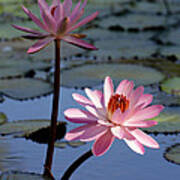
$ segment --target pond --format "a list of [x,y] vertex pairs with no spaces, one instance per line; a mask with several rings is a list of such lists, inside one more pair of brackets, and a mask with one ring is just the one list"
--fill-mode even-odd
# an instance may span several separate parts
[[[78,93],[85,96],[84,87],[102,90],[104,77],[111,76],[116,86],[121,80],[126,79],[133,80],[137,86],[141,85],[145,86],[145,93],[151,93],[154,97],[153,104],[163,104],[165,108],[161,115],[156,118],[159,123],[156,127],[150,128],[145,131],[160,143],[160,149],[156,150],[147,148],[143,156],[132,152],[123,141],[115,141],[109,151],[100,157],[92,157],[86,162],[73,174],[72,179],[85,179],[89,180],[96,179],[111,180],[121,179],[132,180],[130,179],[145,180],[143,179],[160,180],[179,179],[180,149],[180,56],[180,4],[179,0],[169,0],[168,8],[162,1],[156,0],[101,0],[97,1],[93,0],[88,4],[85,16],[97,10],[100,11],[99,17],[94,21],[83,28],[78,29],[79,32],[87,34],[86,40],[100,49],[97,51],[86,51],[68,44],[62,44],[60,103],[59,114],[59,121],[67,122],[66,127],[68,131],[76,126],[72,123],[66,121],[63,112],[67,109],[72,107],[81,108],[72,98],[72,93]],[[53,45],[47,47],[42,51],[33,55],[27,55],[26,50],[34,43],[19,37],[23,34],[13,29],[9,24],[17,24],[33,28],[37,28],[21,11],[20,7],[22,3],[34,12],[39,14],[36,1],[16,0],[0,0],[0,77],[0,135],[0,168],[1,174],[0,179],[4,180],[8,179],[7,174],[2,174],[7,171],[28,172],[40,174],[43,172],[43,166],[45,159],[47,144],[40,143],[32,141],[31,134],[36,131],[47,127],[51,116],[53,81]],[[60,179],[63,173],[75,159],[91,148],[92,143],[68,142],[63,139],[57,140],[53,164],[53,173],[56,179]],[[39,137],[44,140],[47,137]],[[26,175],[21,177],[22,180]]]

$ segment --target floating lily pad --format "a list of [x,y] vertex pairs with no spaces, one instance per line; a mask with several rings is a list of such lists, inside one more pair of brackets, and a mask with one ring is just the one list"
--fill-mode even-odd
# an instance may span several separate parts
[[55,145],[56,148],[66,148],[68,146],[75,148],[79,147],[86,144],[85,142],[77,141],[68,141],[70,142],[66,141],[58,141],[60,142],[56,142]]
[[166,109],[162,112],[161,112],[159,116],[152,119],[158,122],[158,125],[149,128],[145,128],[144,130],[150,133],[171,133],[169,134],[178,133],[180,132],[180,108],[176,107],[178,108],[173,107],[175,108],[164,108]]
[[3,60],[3,58],[0,62],[0,78],[6,78],[13,77],[22,76],[26,74],[26,72],[28,72],[32,70],[46,69],[51,67],[51,65],[50,63],[42,62],[35,62],[27,60],[21,60],[7,59]]
[[53,90],[53,87],[51,83],[45,81],[40,79],[22,78],[15,78],[13,79],[1,79],[0,82],[0,92],[9,97],[18,100],[24,100],[32,98],[40,97],[41,96],[50,94]]
[[165,81],[161,84],[161,89],[166,92],[170,94],[176,95],[180,96],[180,77],[176,77],[169,79]]
[[164,154],[164,158],[168,161],[173,163],[176,164],[180,165],[180,144],[176,144],[172,146],[168,148],[167,148]]
[[0,126],[0,134],[2,135],[19,134],[17,133],[22,134],[27,133],[34,132],[40,129],[48,127],[50,125],[50,121],[48,120],[40,119],[38,120],[21,120],[12,122],[8,122]]
[[62,85],[68,87],[89,87],[99,85],[101,85],[103,81],[106,76],[110,76],[114,81],[115,79],[116,86],[121,80],[126,79],[133,80],[137,86],[140,85],[147,85],[151,84],[156,83],[164,79],[164,75],[158,71],[152,68],[135,65],[129,64],[118,64],[113,63],[109,64],[90,64],[74,67],[70,69],[64,70],[62,72]]
[[134,13],[121,17],[116,17],[110,16],[109,18],[105,18],[105,19],[101,21],[100,26],[107,29],[108,28],[114,26],[120,26],[127,30],[129,29],[133,29],[146,30],[161,30],[163,27],[163,29],[167,26],[169,26],[174,24],[178,21],[174,18],[168,19],[164,16],[161,16],[149,14],[132,14]]
[[[46,127],[44,127],[40,129],[36,130],[38,131],[28,132],[27,134],[27,132],[22,135],[24,137],[27,139],[30,139],[35,142],[42,144],[47,144],[48,142],[50,131],[50,126]],[[57,123],[56,136],[56,140],[59,140],[63,138],[66,132],[66,123],[64,122],[59,122]]]
[[7,117],[4,113],[0,112],[0,125],[4,124],[7,120]]
[[109,57],[109,56],[113,58],[113,59],[122,57],[131,58],[135,56],[137,56],[141,58],[144,57],[148,57],[155,52],[158,48],[158,46],[156,45],[151,41],[145,38],[148,37],[145,35],[143,39],[142,37],[133,35],[131,36],[128,34],[126,33],[120,34],[116,39],[100,40],[95,42],[94,45],[100,50],[90,52],[90,55],[95,55],[104,58],[105,56],[105,58]]
[[24,179],[29,180],[33,180],[31,179],[36,180],[51,180],[48,178],[43,177],[43,175],[39,174],[26,172],[14,171],[9,171],[7,172],[3,172],[0,176],[0,180],[26,180]]

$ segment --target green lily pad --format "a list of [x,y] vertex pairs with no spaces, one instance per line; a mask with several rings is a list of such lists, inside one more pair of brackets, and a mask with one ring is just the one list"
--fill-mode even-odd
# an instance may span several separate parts
[[26,74],[26,72],[28,72],[32,70],[39,70],[46,69],[51,67],[51,64],[46,62],[38,62],[26,60],[21,60],[7,59],[3,60],[3,58],[0,62],[0,78],[8,78],[13,77],[22,76]]
[[160,72],[152,68],[135,65],[129,64],[117,64],[113,63],[109,64],[102,64],[98,63],[100,64],[87,64],[80,66],[75,67],[68,69],[63,70],[61,78],[62,78],[62,85],[68,87],[79,87],[77,88],[86,87],[90,87],[98,85],[101,85],[103,81],[106,76],[110,76],[115,82],[116,86],[121,80],[126,79],[133,80],[137,86],[140,85],[147,85],[157,83],[163,80],[164,79],[164,75]]
[[0,92],[4,94],[4,95],[17,100],[23,100],[30,99],[38,97],[49,94],[53,91],[53,87],[51,83],[45,81],[40,79],[22,78],[15,78],[13,79],[1,79],[0,82]]
[[65,148],[68,146],[75,148],[79,147],[86,144],[85,142],[77,141],[59,141],[55,143],[55,147],[58,148],[62,148],[60,149]]
[[165,153],[164,154],[164,158],[168,161],[173,163],[176,164],[180,165],[180,144],[178,144],[180,143],[176,144],[166,149]]
[[4,113],[0,112],[0,125],[4,124],[7,120],[7,117]]
[[105,18],[105,19],[101,21],[99,25],[104,28],[109,28],[113,26],[120,26],[127,30],[129,29],[146,30],[150,29],[159,30],[159,28],[163,28],[163,29],[167,26],[173,25],[173,24],[177,23],[177,20],[174,18],[167,19],[165,16],[161,16],[149,14],[136,14],[132,13],[125,16],[120,17],[116,17],[110,16],[109,18]]
[[50,121],[48,120],[40,119],[38,120],[21,120],[12,122],[8,122],[0,126],[0,134],[2,135],[6,135],[15,134],[13,135],[20,133],[18,134],[23,134],[37,131],[37,130],[48,127],[50,125]]
[[166,92],[170,94],[176,95],[180,96],[180,77],[174,77],[165,81],[161,84],[161,89]]
[[[48,142],[50,131],[50,126],[46,127],[44,127],[39,129],[36,131],[33,130],[33,132],[26,132],[20,137],[25,137],[26,139],[30,139],[35,142],[42,144],[47,144]],[[64,122],[59,122],[57,123],[56,136],[56,140],[59,140],[63,138],[66,132],[66,123]]]
[[168,133],[172,134],[175,133],[179,133],[180,131],[180,109],[179,107],[175,108],[175,107],[173,108],[165,108],[165,110],[164,111],[160,113],[160,115],[152,119],[158,122],[158,125],[148,128],[143,129],[146,131],[146,132],[158,134],[156,133]]
[[46,177],[46,178],[42,176],[44,175],[39,174],[26,172],[14,171],[9,171],[7,172],[3,172],[0,176],[0,180],[26,180],[24,179],[29,180],[33,180],[31,179],[36,180],[50,180],[50,179]]

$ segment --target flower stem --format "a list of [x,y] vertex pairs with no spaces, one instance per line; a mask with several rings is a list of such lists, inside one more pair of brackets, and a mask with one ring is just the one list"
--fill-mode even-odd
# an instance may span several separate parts
[[61,179],[62,180],[68,180],[75,170],[84,162],[89,158],[92,156],[93,156],[92,151],[90,150],[85,153],[75,161],[71,164],[71,165],[65,172]]
[[55,40],[55,65],[54,82],[54,89],[53,100],[53,104],[51,118],[51,124],[49,138],[47,151],[45,164],[44,167],[44,176],[50,177],[50,178],[54,179],[52,174],[51,172],[52,162],[53,160],[54,146],[56,135],[56,128],[57,124],[58,110],[59,101],[60,83],[60,40]]

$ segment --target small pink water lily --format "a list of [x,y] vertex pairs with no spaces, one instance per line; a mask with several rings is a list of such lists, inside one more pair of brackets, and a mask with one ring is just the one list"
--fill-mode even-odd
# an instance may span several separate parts
[[23,37],[33,39],[40,39],[33,46],[29,48],[28,53],[34,53],[40,50],[46,46],[51,42],[56,39],[63,40],[67,42],[83,48],[94,50],[97,48],[80,39],[86,36],[82,34],[70,34],[70,32],[93,20],[98,14],[98,12],[96,12],[79,21],[79,20],[82,16],[84,12],[84,9],[87,3],[87,0],[84,0],[83,4],[81,6],[81,0],[77,3],[73,10],[71,12],[72,4],[72,0],[66,0],[62,3],[58,0],[53,0],[52,6],[48,6],[48,5],[45,0],[38,0],[39,8],[40,8],[40,12],[43,22],[40,21],[33,13],[23,6],[23,10],[34,23],[43,30],[47,33],[43,33],[29,28],[23,27],[16,25],[11,25],[15,28],[22,31],[29,33],[29,35]]
[[153,138],[146,134],[138,128],[146,128],[151,127],[157,124],[157,122],[153,120],[146,120],[157,116],[162,111],[163,107],[162,105],[156,105],[148,106],[152,102],[153,96],[150,94],[143,94],[144,90],[143,86],[138,87],[134,91],[134,84],[132,81],[124,80],[120,83],[115,92],[114,91],[113,83],[110,77],[106,77],[104,84],[104,94],[98,90],[93,91],[87,88],[86,87],[85,91],[88,97],[87,98],[79,94],[73,94],[73,98],[81,105],[85,107],[88,111],[74,108],[68,109],[64,112],[66,119],[74,123],[81,123],[85,124],[68,132],[65,137],[66,140],[71,140],[90,141],[95,140],[95,143],[93,145],[92,151],[95,156],[101,156],[109,149],[113,142],[116,137],[121,140],[123,139],[132,150],[140,154],[144,154],[145,151],[143,145],[148,147],[155,148],[159,148],[158,144]]

